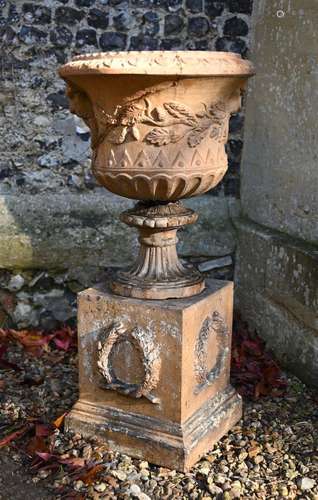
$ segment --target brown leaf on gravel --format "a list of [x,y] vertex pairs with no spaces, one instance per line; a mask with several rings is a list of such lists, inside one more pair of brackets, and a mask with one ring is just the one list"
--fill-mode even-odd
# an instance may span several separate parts
[[[91,469],[84,473],[85,474],[80,475],[78,479],[82,480],[86,485],[92,484],[95,480],[97,475],[104,469],[103,465],[99,464],[94,466]],[[114,480],[116,484],[117,486],[117,482]],[[104,480],[106,479],[104,478],[103,478]]]
[[270,443],[266,443],[265,446],[267,452],[271,454],[276,453],[277,449],[278,448],[273,447]]
[[18,331],[11,328],[8,332],[9,338],[13,339],[19,342],[24,348],[28,353],[36,357],[40,357],[43,353],[44,346],[48,344],[52,337],[52,334],[44,335],[43,331],[26,330],[22,330]]
[[257,446],[250,447],[248,450],[248,454],[249,458],[253,458],[254,457],[260,453],[261,453],[262,449],[260,446],[256,445]]
[[108,483],[112,488],[117,488],[118,486],[118,482],[113,476],[109,475],[105,476],[103,476],[103,481]]
[[53,423],[54,426],[59,429],[62,425],[64,421],[65,417],[67,414],[67,412],[66,412],[57,418],[56,419]]
[[62,459],[59,456],[58,461],[59,463],[70,466],[72,468],[79,468],[84,466],[85,464],[85,460],[82,458],[78,457],[74,457]]

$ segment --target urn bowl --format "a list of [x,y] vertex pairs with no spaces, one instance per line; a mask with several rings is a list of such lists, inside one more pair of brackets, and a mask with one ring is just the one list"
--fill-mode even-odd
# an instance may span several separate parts
[[93,155],[92,162],[93,172],[100,183],[109,190],[126,198],[167,202],[174,201],[203,193],[217,185],[227,171],[227,157],[225,152],[230,114],[239,110],[241,91],[247,79],[254,72],[251,63],[232,53],[189,51],[155,52],[122,52],[100,53],[78,56],[60,68],[60,74],[67,82],[71,110],[85,121],[91,131]]

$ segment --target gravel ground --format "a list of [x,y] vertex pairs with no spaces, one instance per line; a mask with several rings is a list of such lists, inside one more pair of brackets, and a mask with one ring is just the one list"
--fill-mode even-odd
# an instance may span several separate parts
[[[124,499],[133,498],[142,500],[153,499],[262,499],[280,498],[318,500],[318,396],[307,388],[295,377],[287,377],[288,385],[284,395],[245,400],[243,420],[207,454],[190,472],[185,474],[152,465],[111,451],[95,442],[82,439],[80,435],[63,432],[62,418],[53,424],[54,420],[70,409],[77,397],[77,356],[75,348],[65,352],[47,345],[40,357],[33,357],[20,343],[10,342],[0,372],[0,430],[3,438],[14,432],[19,432],[17,438],[1,448],[0,497],[5,500],[18,500],[26,495],[31,499]],[[14,365],[5,366],[9,362]]]

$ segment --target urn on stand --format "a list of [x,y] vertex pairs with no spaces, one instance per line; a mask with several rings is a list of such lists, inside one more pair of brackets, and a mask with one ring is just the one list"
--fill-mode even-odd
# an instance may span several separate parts
[[186,470],[221,436],[241,417],[241,400],[229,384],[229,371],[233,292],[231,283],[212,280],[206,282],[196,268],[185,265],[179,260],[176,249],[178,229],[197,220],[197,214],[182,204],[182,199],[202,194],[218,184],[227,170],[227,159],[225,151],[230,115],[240,108],[241,92],[253,70],[251,64],[236,54],[217,52],[159,52],[134,52],[100,53],[79,56],[60,68],[60,74],[66,81],[71,111],[81,117],[91,129],[93,173],[101,184],[112,192],[125,197],[138,200],[134,208],[121,214],[121,220],[139,231],[140,250],[136,261],[130,268],[120,271],[111,283],[100,285],[79,294],[80,397],[68,419],[68,425],[86,434],[96,434],[113,448],[172,468]]

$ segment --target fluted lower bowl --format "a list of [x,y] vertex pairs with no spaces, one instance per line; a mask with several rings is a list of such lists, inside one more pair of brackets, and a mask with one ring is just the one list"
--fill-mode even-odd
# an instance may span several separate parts
[[189,52],[127,52],[92,54],[78,57],[60,68],[60,75],[68,82],[68,94],[71,105],[71,111],[83,118],[92,131],[93,171],[100,183],[112,192],[128,198],[159,201],[173,201],[203,193],[217,185],[225,174],[227,167],[227,158],[225,152],[230,114],[240,108],[240,93],[247,79],[254,72],[251,64],[236,54],[217,52]]

